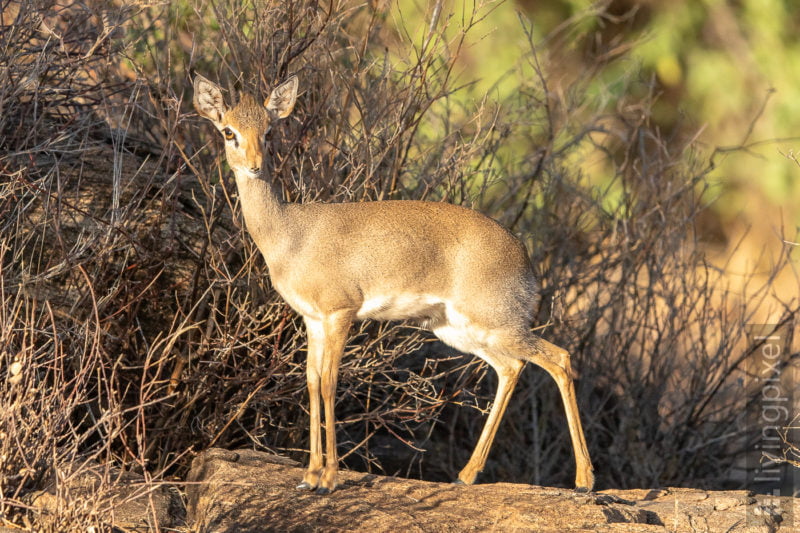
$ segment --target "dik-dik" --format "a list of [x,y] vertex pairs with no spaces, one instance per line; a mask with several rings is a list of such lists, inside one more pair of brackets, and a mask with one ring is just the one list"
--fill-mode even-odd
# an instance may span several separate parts
[[[389,320],[422,319],[439,339],[458,350],[475,355],[488,363],[498,373],[498,389],[490,413],[469,462],[458,475],[457,483],[471,484],[482,470],[502,416],[526,360],[543,368],[556,380],[564,405],[576,461],[576,488],[591,491],[595,479],[579,416],[568,352],[531,333],[530,325],[538,293],[529,258],[523,244],[495,221],[471,209],[440,202],[390,201],[327,204],[323,203],[296,204],[283,202],[264,169],[265,137],[272,123],[291,114],[297,97],[298,81],[294,76],[275,88],[263,104],[247,93],[230,108],[225,102],[220,87],[199,75],[194,80],[194,105],[198,113],[212,122],[224,137],[227,160],[234,173],[246,227],[266,261],[274,288],[304,320],[308,337],[307,382],[310,406],[310,461],[299,488],[327,494],[337,487],[338,464],[334,409],[338,368],[352,321],[367,319]],[[320,395],[325,413],[325,462],[321,431]]]

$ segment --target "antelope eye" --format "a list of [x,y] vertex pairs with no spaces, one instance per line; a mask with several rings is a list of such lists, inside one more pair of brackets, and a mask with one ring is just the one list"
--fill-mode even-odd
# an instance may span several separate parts
[[234,133],[231,129],[226,127],[222,131],[223,135],[226,140],[232,140],[236,137]]

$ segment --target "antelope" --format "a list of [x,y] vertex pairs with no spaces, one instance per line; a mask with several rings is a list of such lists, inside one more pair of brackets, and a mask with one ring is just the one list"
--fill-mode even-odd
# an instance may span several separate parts
[[[221,88],[198,74],[194,80],[193,104],[199,115],[211,121],[224,137],[226,158],[234,173],[245,226],[265,260],[274,289],[303,318],[307,331],[307,382],[310,423],[310,458],[299,489],[327,495],[337,488],[338,462],[334,409],[338,369],[352,322],[365,319],[388,320],[421,319],[442,342],[464,353],[473,354],[488,363],[498,374],[498,387],[490,412],[471,456],[454,483],[472,484],[485,464],[500,421],[526,361],[542,367],[556,381],[564,406],[576,464],[575,484],[578,491],[592,491],[594,475],[578,411],[569,352],[531,333],[533,309],[540,295],[525,246],[499,223],[471,209],[441,202],[417,201],[383,201],[344,203],[285,203],[264,171],[265,137],[273,122],[291,115],[297,98],[298,80],[295,75],[273,89],[264,103],[245,93],[233,107],[226,105]],[[323,461],[320,396],[325,417],[325,452]]]

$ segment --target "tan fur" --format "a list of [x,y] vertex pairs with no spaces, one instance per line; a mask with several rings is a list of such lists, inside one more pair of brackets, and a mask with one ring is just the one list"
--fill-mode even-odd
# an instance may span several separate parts
[[[195,80],[194,104],[200,115],[210,119],[223,134],[233,132],[235,138],[225,142],[227,158],[235,174],[246,227],[266,260],[273,285],[290,306],[303,316],[308,330],[308,383],[310,407],[310,462],[301,487],[326,493],[336,488],[338,467],[333,406],[338,366],[352,321],[362,319],[423,319],[440,339],[459,350],[481,357],[497,371],[499,378],[497,396],[473,454],[457,480],[471,484],[484,465],[501,417],[526,360],[542,367],[556,380],[564,403],[577,464],[576,486],[590,491],[595,481],[580,421],[567,351],[531,334],[529,323],[538,292],[527,253],[522,243],[494,221],[473,210],[445,203],[398,201],[329,204],[286,204],[280,201],[263,171],[263,138],[272,121],[289,115],[296,99],[297,81],[294,77],[275,89],[262,107],[253,97],[243,96],[236,106],[228,110],[218,87],[199,75]],[[320,396],[323,400],[326,424],[326,460],[323,465]]]

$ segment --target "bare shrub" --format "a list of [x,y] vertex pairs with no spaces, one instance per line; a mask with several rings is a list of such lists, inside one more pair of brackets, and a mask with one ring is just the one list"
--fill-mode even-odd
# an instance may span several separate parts
[[[745,328],[765,306],[778,307],[775,329],[797,322],[798,302],[795,295],[774,303],[771,282],[789,260],[788,253],[780,258],[764,282],[751,277],[751,300],[745,302],[729,290],[722,272],[706,263],[694,222],[704,208],[704,196],[713,162],[698,154],[695,138],[665,137],[649,122],[654,99],[650,83],[631,80],[645,96],[620,98],[606,114],[592,109],[586,81],[579,80],[553,94],[548,88],[547,64],[560,58],[548,50],[541,61],[533,44],[530,59],[538,81],[507,104],[513,116],[530,117],[529,108],[540,109],[540,121],[517,122],[513,135],[521,136],[538,150],[517,159],[484,211],[501,213],[507,224],[529,237],[535,265],[540,265],[544,299],[539,322],[548,325],[549,336],[577,356],[580,375],[579,398],[594,461],[605,466],[598,468],[598,484],[619,487],[649,487],[663,485],[719,486],[758,429],[745,424],[745,407],[754,399],[743,383],[745,363],[756,347],[749,344]],[[498,479],[525,478],[535,483],[553,481],[569,486],[571,473],[562,467],[571,452],[568,438],[553,439],[563,425],[556,391],[543,372],[529,372],[519,387],[520,393],[509,409],[509,423],[499,441],[492,473]],[[596,188],[568,163],[587,152],[597,157],[611,179]],[[464,453],[451,448],[451,456],[464,459]],[[554,98],[554,94],[570,94],[572,100]],[[474,427],[465,440],[475,438]]]
[[[87,464],[100,462],[144,469],[147,463],[137,444],[147,441],[144,414],[157,399],[152,394],[149,345],[159,346],[157,334],[145,339],[148,321],[156,322],[151,288],[160,275],[158,260],[164,257],[163,249],[153,245],[164,224],[148,209],[155,166],[130,157],[119,130],[111,129],[104,118],[123,94],[131,94],[131,85],[108,74],[109,60],[116,52],[109,38],[120,21],[111,21],[101,9],[76,3],[3,2],[0,23],[0,110],[0,272],[0,400],[2,415],[0,446],[0,518],[28,524],[33,491],[50,487],[62,500],[55,511],[37,515],[37,527],[46,531],[84,530],[109,526],[101,511],[110,509],[113,479],[105,479],[79,496],[70,497],[69,480]],[[130,191],[135,177],[137,190]]]

